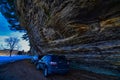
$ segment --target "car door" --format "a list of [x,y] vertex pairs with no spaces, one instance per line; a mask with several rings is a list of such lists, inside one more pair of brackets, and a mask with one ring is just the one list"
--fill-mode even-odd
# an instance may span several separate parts
[[42,57],[40,61],[39,59],[39,65],[41,69],[44,69],[45,60],[46,56],[43,57],[43,59]]

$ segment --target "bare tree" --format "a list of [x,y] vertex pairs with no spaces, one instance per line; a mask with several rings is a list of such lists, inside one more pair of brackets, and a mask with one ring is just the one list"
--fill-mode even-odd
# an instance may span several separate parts
[[12,55],[12,51],[15,49],[18,44],[20,40],[16,37],[8,37],[10,38],[6,38],[5,41],[6,42],[9,49],[10,57]]

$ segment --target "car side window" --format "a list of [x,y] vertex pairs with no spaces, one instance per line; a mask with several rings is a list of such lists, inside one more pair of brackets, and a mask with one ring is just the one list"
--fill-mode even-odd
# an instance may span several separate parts
[[49,62],[51,58],[50,56],[47,56],[46,59],[47,62]]
[[43,61],[45,60],[45,55],[43,58],[40,59]]

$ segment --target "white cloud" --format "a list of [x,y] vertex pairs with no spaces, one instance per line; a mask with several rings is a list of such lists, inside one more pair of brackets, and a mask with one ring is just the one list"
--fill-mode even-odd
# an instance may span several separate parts
[[16,37],[21,38],[23,34],[26,34],[24,33],[21,32],[21,33],[17,31],[15,32],[10,33],[11,38],[12,37]]
[[[12,37],[16,37],[20,39],[20,43],[19,44],[21,45],[21,49],[19,50],[23,50],[28,51],[29,49],[29,45],[28,47],[29,43],[30,42],[23,40],[21,39],[23,38],[21,38],[24,33],[16,31],[16,32],[10,30],[8,26],[9,26],[9,24],[6,19],[1,13],[0,11],[0,46],[3,45],[5,45],[5,41],[4,43],[5,38]],[[13,12],[12,14],[14,14]]]
[[20,50],[28,51],[30,49],[29,44],[29,42],[24,40],[21,38],[24,33],[17,32],[14,32],[10,33],[10,36],[0,36],[0,45],[6,45],[5,41],[4,43],[5,38],[12,37],[16,37],[21,40],[20,41],[19,43],[21,47],[20,46]]
[[28,51],[30,49],[28,41],[27,41],[20,39],[21,50]]
[[4,43],[5,38],[8,38],[8,36],[0,36],[0,44],[5,44],[5,41]]

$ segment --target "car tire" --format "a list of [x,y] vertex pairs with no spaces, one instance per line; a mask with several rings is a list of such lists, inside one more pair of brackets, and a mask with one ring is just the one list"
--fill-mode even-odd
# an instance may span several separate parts
[[44,76],[47,77],[48,75],[48,68],[46,66],[43,71]]
[[40,68],[39,64],[37,64],[36,67],[37,70],[41,69]]

